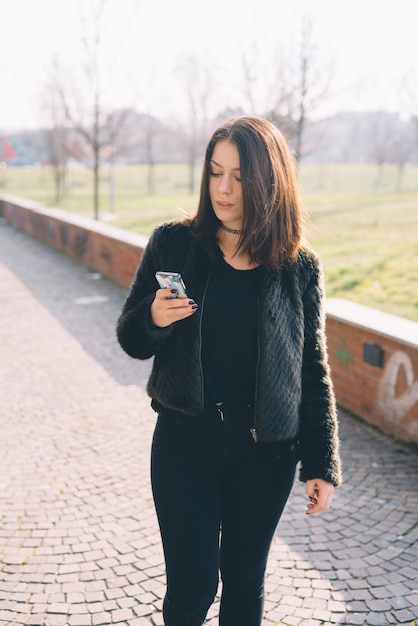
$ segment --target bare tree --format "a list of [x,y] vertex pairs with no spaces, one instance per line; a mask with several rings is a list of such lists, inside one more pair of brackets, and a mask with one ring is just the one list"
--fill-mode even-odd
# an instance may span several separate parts
[[322,104],[329,93],[333,74],[332,66],[324,61],[320,53],[319,47],[315,44],[313,36],[314,32],[312,16],[306,5],[302,20],[300,39],[296,54],[286,55],[283,51],[277,56],[276,63],[275,83],[276,99],[270,114],[273,119],[280,125],[293,147],[296,160],[299,161],[306,152],[304,148],[304,133],[307,120],[318,108]]
[[402,80],[400,85],[401,103],[401,107],[410,116],[410,124],[412,132],[410,132],[409,139],[413,142],[412,153],[418,156],[418,73],[415,66],[411,66],[411,67]]
[[53,60],[52,70],[49,75],[43,97],[42,108],[43,112],[47,117],[47,127],[44,132],[45,142],[48,160],[52,167],[54,173],[55,199],[58,204],[61,200],[64,193],[66,180],[67,164],[69,153],[69,148],[68,135],[69,131],[64,108],[62,102],[60,95],[60,89],[56,79],[57,73],[57,59]]
[[377,191],[381,185],[384,179],[384,164],[391,163],[397,166],[396,191],[401,190],[404,167],[409,158],[411,157],[413,149],[413,141],[411,135],[411,124],[401,120],[398,113],[390,113],[386,111],[379,111],[374,113],[369,113],[368,141],[370,148],[370,156],[377,165],[377,169],[374,187]]
[[145,160],[148,167],[147,178],[147,193],[152,196],[156,191],[155,185],[156,141],[157,134],[161,127],[161,123],[153,116],[145,113],[137,113],[136,111],[123,109],[109,115],[108,126],[111,128],[118,124],[119,119],[123,117],[123,122],[111,148],[111,161],[121,156],[128,158],[141,152],[141,161]]
[[[396,134],[393,143],[391,156],[397,167],[397,175],[395,188],[397,192],[401,191],[402,187],[404,172],[406,164],[412,156],[414,151],[414,141],[413,122],[409,121],[399,120]],[[418,138],[418,126],[417,124],[416,133]]]
[[[108,108],[105,101],[105,94],[108,90],[112,80],[112,67],[102,67],[102,47],[103,21],[108,0],[90,0],[89,4],[80,2],[82,34],[83,63],[82,72],[78,73],[60,70],[57,77],[62,104],[64,108],[67,122],[78,132],[91,151],[91,165],[93,172],[93,198],[94,218],[99,219],[99,205],[100,169],[102,154],[110,153],[125,121],[125,113],[120,114],[109,126]],[[118,50],[114,54],[113,64],[115,64]],[[127,15],[127,25],[131,16]]]
[[155,163],[154,142],[155,134],[157,126],[156,121],[152,116],[148,116],[147,121],[145,128],[145,144],[147,159],[148,169],[147,184],[147,188],[148,194],[153,195],[155,192]]
[[259,69],[258,56],[258,48],[255,42],[253,41],[242,54],[242,68],[243,88],[245,100],[248,104],[251,113],[257,113],[258,101],[257,93],[261,77]]
[[61,125],[56,125],[51,128],[44,131],[46,144],[50,163],[53,168],[54,175],[55,195],[55,200],[58,204],[62,200],[66,186],[68,151],[68,128],[63,124]]
[[189,177],[189,189],[190,193],[194,193],[195,189],[195,169],[202,150],[202,144],[205,143],[207,133],[209,116],[208,111],[210,98],[213,94],[214,90],[214,83],[210,69],[200,64],[195,57],[188,56],[182,60],[178,67],[178,74],[186,95],[187,101],[187,109],[186,132],[188,157]]
[[393,141],[390,131],[390,126],[388,120],[387,112],[377,112],[372,115],[369,130],[369,139],[371,150],[371,155],[377,166],[377,170],[374,185],[374,189],[378,190],[383,180],[384,168],[384,164],[388,162],[390,149]]

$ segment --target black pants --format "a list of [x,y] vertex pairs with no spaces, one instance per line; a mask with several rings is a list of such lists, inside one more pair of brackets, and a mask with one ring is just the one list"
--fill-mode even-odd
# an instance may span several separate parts
[[217,592],[220,571],[222,584],[219,624],[223,626],[259,626],[262,620],[265,570],[271,541],[292,487],[298,458],[297,447],[294,443],[255,443],[250,435],[251,415],[248,407],[224,407],[224,421],[215,407],[198,416],[179,418],[159,416],[154,434],[151,459],[151,474],[153,493],[162,539],[166,565],[167,588],[163,606],[164,622],[167,626],[201,626]]

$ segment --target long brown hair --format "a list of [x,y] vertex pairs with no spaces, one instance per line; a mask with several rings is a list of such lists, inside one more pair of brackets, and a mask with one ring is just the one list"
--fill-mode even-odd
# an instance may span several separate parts
[[217,249],[216,233],[219,226],[219,222],[213,210],[209,194],[210,164],[215,146],[219,141],[226,140],[235,145],[239,154],[244,208],[243,231],[238,244],[238,251],[248,255],[251,261],[271,269],[277,269],[284,264],[295,259],[302,244],[302,212],[295,164],[284,136],[276,126],[266,119],[254,116],[244,116],[228,120],[214,132],[207,146],[202,175],[199,204],[193,223],[198,237],[212,257]]

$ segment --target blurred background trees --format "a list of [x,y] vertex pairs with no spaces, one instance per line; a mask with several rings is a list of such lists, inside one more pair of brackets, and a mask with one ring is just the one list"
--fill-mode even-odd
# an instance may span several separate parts
[[[137,71],[126,70],[124,62],[134,39],[141,40],[149,26],[146,15],[149,4],[126,0],[122,13],[115,0],[92,0],[78,3],[78,39],[74,41],[73,56],[64,50],[53,55],[40,91],[42,120],[37,130],[0,133],[0,139],[12,146],[14,157],[0,148],[0,161],[3,165],[48,164],[54,169],[55,199],[59,204],[70,182],[68,169],[79,163],[92,169],[93,213],[96,220],[100,215],[100,199],[101,169],[105,170],[108,180],[110,212],[115,211],[114,167],[119,164],[147,164],[147,194],[157,193],[155,166],[159,163],[187,163],[189,174],[188,192],[195,194],[197,168],[203,156],[203,150],[213,129],[228,117],[245,114],[255,114],[267,117],[276,123],[288,139],[298,163],[372,163],[376,165],[375,190],[381,186],[387,163],[398,167],[396,188],[401,191],[405,164],[418,162],[418,79],[403,67],[395,90],[400,110],[339,110],[335,105],[336,95],[344,102],[344,95],[337,91],[338,65],[318,35],[312,3],[302,2],[294,12],[293,29],[283,38],[283,30],[261,41],[259,30],[250,22],[257,9],[249,14],[249,28],[243,31],[242,46],[233,60],[227,55],[218,62],[211,60],[204,48],[198,53],[185,52],[179,56],[171,55],[170,49],[162,51],[159,58],[146,51],[137,62]],[[161,91],[161,79],[171,65],[171,75],[165,90]],[[123,105],[117,105],[114,96],[122,86],[125,90]],[[161,115],[161,93],[165,94],[167,115]],[[370,86],[362,82],[357,87],[359,94],[366,93]],[[213,46],[223,48],[223,41],[213,36]]]

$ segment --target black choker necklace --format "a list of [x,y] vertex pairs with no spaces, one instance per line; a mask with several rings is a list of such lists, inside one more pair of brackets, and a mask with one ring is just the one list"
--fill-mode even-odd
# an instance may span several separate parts
[[241,235],[243,232],[244,231],[230,228],[220,221],[219,224],[220,228],[232,234],[234,234]]

